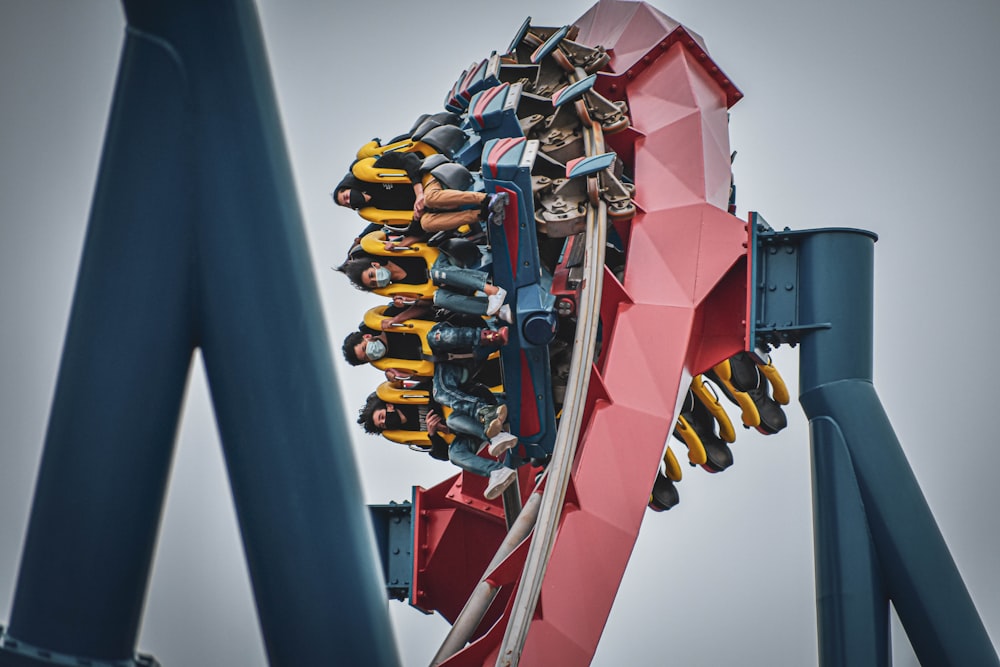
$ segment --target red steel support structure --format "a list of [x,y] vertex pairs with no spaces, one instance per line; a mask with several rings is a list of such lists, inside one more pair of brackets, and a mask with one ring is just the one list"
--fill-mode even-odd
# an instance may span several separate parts
[[[757,220],[747,223],[728,213],[732,181],[727,111],[742,95],[707,53],[700,37],[643,2],[602,0],[576,22],[575,43],[604,47],[611,57],[593,87],[607,99],[628,104],[631,127],[606,138],[635,184],[636,216],[613,224],[625,244],[626,265],[622,283],[605,267],[600,302],[603,339],[601,355],[589,370],[590,385],[580,419],[580,435],[560,511],[546,514],[547,487],[533,534],[484,574],[482,582],[499,594],[467,646],[460,649],[451,635],[434,663],[451,666],[586,665],[592,660],[637,537],[657,470],[690,379],[739,352],[756,348],[756,274]],[[919,657],[928,664],[998,664],[997,657],[900,450],[870,386],[871,331],[855,322],[870,304],[870,249],[873,235],[855,230],[814,230],[803,247],[814,250],[801,273],[798,306],[810,321],[803,336],[802,386],[814,389],[801,396],[812,425],[821,665],[888,664],[888,600],[893,598]],[[476,582],[453,582],[448,591],[435,591],[435,599],[448,598],[451,614]],[[487,561],[489,545],[462,541],[463,557]],[[457,558],[441,543],[420,561]],[[861,424],[843,425],[837,416],[866,414]],[[835,382],[846,377],[864,389],[851,393]],[[414,572],[414,587],[424,596],[420,566]],[[413,518],[419,535],[423,521],[436,521],[420,512]],[[850,237],[852,253],[837,254],[844,237]],[[889,470],[892,479],[871,483],[871,476]],[[558,440],[550,468],[556,468],[560,453]],[[554,539],[545,531],[555,521]],[[853,274],[841,281],[838,270]]]
[[[628,247],[624,285],[606,270],[600,307],[604,340],[600,359],[592,367],[588,399],[582,417],[580,439],[555,539],[523,648],[502,654],[499,641],[510,618],[510,605],[488,633],[442,664],[584,665],[592,659],[636,540],[659,462],[674,426],[677,402],[690,377],[744,349],[746,332],[747,225],[727,212],[731,180],[727,111],[742,95],[708,56],[700,37],[645,3],[603,0],[577,21],[579,43],[604,46],[612,57],[594,87],[609,100],[626,100],[631,116],[631,128],[607,137],[607,143],[633,170],[637,213],[631,221],[615,223]],[[495,575],[496,581],[517,579],[508,571],[525,553],[517,549]],[[413,585],[421,589],[419,571]]]
[[[0,630],[0,665],[100,664],[156,665],[135,646],[186,373],[195,346],[204,354],[269,660],[274,664],[397,664],[375,579],[370,534],[353,499],[360,495],[350,455],[333,451],[346,430],[343,415],[324,412],[337,398],[306,255],[255,15],[247,0],[124,2],[130,28],[10,626]],[[700,37],[643,2],[602,0],[577,21],[576,42],[605,47],[611,59],[598,74],[594,90],[629,109],[631,126],[606,138],[635,186],[636,216],[613,223],[626,248],[623,283],[599,261],[592,286],[600,291],[601,355],[594,363],[586,354],[587,399],[562,411],[579,435],[565,487],[547,482],[541,500],[532,494],[515,532],[504,539],[510,516],[481,499],[483,480],[462,475],[415,495],[413,604],[455,619],[473,588],[483,590],[469,645],[460,637],[437,658],[445,665],[585,665],[591,662],[636,540],[657,471],[689,379],[752,345],[754,229],[729,213],[731,181],[728,110],[742,95],[708,55]],[[804,405],[814,421],[817,503],[858,492],[876,511],[855,516],[833,501],[819,507],[818,578],[830,597],[844,595],[844,578],[861,578],[868,595],[820,613],[823,664],[857,664],[838,651],[849,643],[864,664],[884,664],[886,595],[908,602],[911,612],[899,614],[908,630],[940,625],[943,631],[914,644],[927,663],[998,664],[977,618],[927,513],[920,533],[895,529],[920,496],[913,480],[896,501],[872,472],[900,462],[899,449],[867,447],[852,429],[839,430],[838,416],[852,412],[857,394],[869,399],[870,367],[847,375],[818,359],[804,358]],[[867,267],[870,238],[819,234],[804,247],[814,271],[802,281],[830,293],[837,248]],[[862,340],[870,328],[853,301],[845,311],[805,313],[859,334],[836,345]],[[867,551],[848,552],[873,518],[884,517]],[[811,349],[819,358],[836,357],[825,330]],[[517,488],[526,496],[534,470],[525,465]],[[91,361],[117,354],[126,371]],[[934,589],[925,595],[912,581],[934,577]],[[897,556],[889,565],[876,559],[876,546]],[[856,619],[868,612],[876,619],[870,632]],[[559,512],[547,513],[546,496],[559,498]],[[535,532],[520,542],[540,504]],[[862,461],[859,450],[893,460]],[[876,569],[906,568],[881,580]],[[536,537],[555,525],[552,542]],[[888,422],[871,409],[869,422]]]

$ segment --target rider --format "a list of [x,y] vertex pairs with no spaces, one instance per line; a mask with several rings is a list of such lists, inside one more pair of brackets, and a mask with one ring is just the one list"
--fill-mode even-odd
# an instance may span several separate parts
[[[481,457],[477,454],[488,442],[481,427],[475,426],[471,433],[464,432],[454,419],[443,420],[441,407],[432,401],[422,405],[397,404],[384,401],[373,391],[360,412],[357,420],[368,434],[378,434],[388,430],[418,430],[427,432],[432,444],[431,455],[439,459],[443,445],[447,447],[447,459],[457,466],[468,472],[489,478],[484,494],[486,499],[491,500],[499,496],[517,477],[516,471],[500,462]],[[489,440],[490,455],[499,457],[517,444],[517,437],[508,432],[501,432]],[[450,446],[445,445],[442,436],[451,433],[455,436]],[[475,423],[474,420],[467,420],[461,424]]]
[[[465,357],[471,351],[473,355],[507,343],[509,332],[507,326],[499,329],[454,326],[445,322],[434,324],[427,335],[428,346],[435,356],[432,395],[437,402],[450,407],[457,412],[473,415],[485,429],[486,437],[493,437],[500,432],[507,413],[506,404],[492,405],[464,391],[461,386],[470,379],[472,369],[470,364],[455,360],[453,356]],[[342,350],[346,361],[354,367],[388,357],[395,359],[423,360],[421,338],[415,334],[384,330],[380,332],[366,333],[360,330],[352,332],[345,338]],[[386,376],[390,380],[409,375],[409,371],[390,368],[385,370]],[[388,328],[387,320],[383,320],[383,327]]]
[[[503,288],[488,282],[488,276],[485,272],[456,266],[445,253],[440,253],[429,270],[423,258],[415,257],[402,257],[377,261],[377,257],[364,253],[346,261],[336,269],[343,272],[355,287],[367,291],[378,290],[392,284],[424,285],[429,281],[439,288],[433,293],[433,305],[450,311],[475,315],[497,316],[507,322],[511,321],[510,307],[504,303],[507,293]],[[482,291],[486,297],[474,296],[475,291]]]
[[434,176],[429,176],[425,187],[420,173],[421,159],[418,154],[393,151],[381,155],[375,163],[376,167],[398,169],[406,172],[409,183],[374,183],[361,180],[349,172],[334,189],[332,194],[335,204],[357,210],[368,207],[384,210],[412,210],[416,229],[427,233],[456,229],[464,225],[491,220],[502,220],[505,205],[508,199],[506,193],[488,194],[482,192],[447,189]]

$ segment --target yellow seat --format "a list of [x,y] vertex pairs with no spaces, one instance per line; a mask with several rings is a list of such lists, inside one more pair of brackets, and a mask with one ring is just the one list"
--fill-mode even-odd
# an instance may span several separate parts
[[[407,389],[398,387],[389,382],[384,382],[376,388],[376,395],[383,401],[397,405],[427,405],[429,401],[429,391],[422,389]],[[396,429],[382,431],[383,437],[395,443],[402,444],[419,451],[427,451],[431,446],[430,437],[426,431]],[[450,433],[440,436],[450,445],[454,439],[455,435]],[[443,415],[446,419],[451,413],[451,407],[443,406]]]
[[365,144],[357,151],[356,155],[359,160],[367,158],[374,158],[391,151],[406,152],[415,152],[427,157],[438,152],[435,148],[421,141],[417,141],[407,138],[382,146],[375,140],[370,141]]
[[773,399],[782,405],[788,405],[790,398],[787,387],[782,377],[769,358],[766,365],[757,363],[757,366],[770,383],[772,392]]
[[[392,329],[391,333],[397,333],[419,336],[421,347],[422,359],[418,360],[396,358],[387,356],[369,363],[380,370],[399,369],[417,377],[433,377],[434,371],[433,353],[430,348],[427,339],[430,329],[438,323],[430,320],[411,319]],[[366,311],[364,318],[364,325],[376,331],[381,331],[381,320],[386,319],[385,312],[388,306],[377,306]],[[498,359],[500,355],[499,350],[494,350],[487,356],[487,361]],[[495,392],[501,388],[490,388]]]
[[415,243],[408,247],[395,250],[386,250],[384,244],[387,235],[382,231],[372,231],[361,239],[362,250],[370,255],[378,257],[384,257],[389,260],[401,257],[409,258],[416,257],[423,259],[428,273],[428,282],[421,284],[413,284],[393,283],[381,288],[376,288],[372,290],[377,294],[388,297],[400,296],[431,299],[437,288],[429,279],[430,268],[438,258],[440,250],[422,243]]
[[715,376],[741,409],[741,420],[745,426],[752,428],[760,426],[760,414],[754,400],[748,393],[737,388],[732,381],[732,370],[730,360],[726,359],[713,367]]
[[679,415],[675,426],[674,433],[678,434],[688,448],[688,458],[690,463],[694,465],[701,465],[706,463],[707,459],[707,454],[701,439],[688,421],[683,415]]
[[719,435],[725,442],[734,443],[736,437],[735,430],[729,417],[718,398],[705,383],[703,375],[697,375],[692,379],[690,387],[695,397],[706,406],[718,425]]
[[[411,319],[392,330],[392,333],[398,333],[419,336],[421,344],[421,351],[424,358],[419,360],[395,358],[386,356],[379,360],[370,362],[375,367],[383,371],[391,368],[400,369],[420,377],[432,377],[434,372],[434,364],[430,360],[433,356],[427,341],[429,330],[437,323],[429,320]],[[377,331],[381,331],[381,320],[386,319],[385,312],[387,306],[377,306],[367,311],[364,316],[364,324],[368,327]]]
[[[355,161],[350,170],[356,179],[369,183],[410,183],[406,170],[394,168],[375,167],[376,157],[365,157]],[[384,210],[369,206],[361,208],[358,212],[361,217],[370,222],[395,227],[407,227],[413,219],[413,210]],[[422,177],[422,183],[425,187],[432,176],[428,173]]]
[[672,450],[668,445],[663,459],[665,476],[672,481],[677,482],[681,481],[682,477],[682,470]]

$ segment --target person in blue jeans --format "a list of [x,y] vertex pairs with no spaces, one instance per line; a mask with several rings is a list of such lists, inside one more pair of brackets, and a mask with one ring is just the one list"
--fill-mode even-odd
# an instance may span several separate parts
[[[427,335],[428,346],[434,355],[434,370],[432,393],[434,400],[459,412],[474,416],[485,429],[485,435],[491,438],[500,432],[507,413],[506,404],[492,405],[479,398],[464,391],[462,387],[470,380],[476,358],[483,359],[494,349],[507,343],[509,335],[507,326],[494,330],[487,327],[462,327],[440,322],[431,327]],[[422,360],[420,336],[403,331],[385,331],[368,333],[358,330],[346,336],[342,349],[345,360],[354,367],[387,357],[398,359]],[[384,372],[391,381],[407,375],[408,371],[389,368]]]
[[[507,292],[503,288],[489,283],[487,273],[477,270],[456,266],[445,253],[441,253],[429,269],[421,257],[380,258],[366,253],[348,260],[337,269],[345,274],[354,286],[364,291],[372,291],[393,284],[410,284],[416,286],[431,282],[438,288],[433,294],[433,305],[453,312],[482,316],[497,316],[504,321],[511,322],[511,309],[505,302]],[[481,292],[486,296],[476,296],[476,292]]]
[[[455,465],[470,473],[485,477],[489,479],[484,495],[489,500],[496,498],[516,479],[516,471],[500,461],[482,457],[477,454],[489,440],[489,452],[491,456],[500,457],[517,444],[517,437],[508,432],[502,432],[491,438],[486,438],[482,425],[474,418],[453,411],[447,420],[443,420],[441,408],[433,400],[423,405],[394,404],[381,400],[374,391],[368,398],[357,420],[367,433],[376,434],[389,430],[427,431],[432,444],[432,456],[443,446],[447,447],[447,458]],[[445,445],[442,436],[451,433],[455,436],[450,446]]]

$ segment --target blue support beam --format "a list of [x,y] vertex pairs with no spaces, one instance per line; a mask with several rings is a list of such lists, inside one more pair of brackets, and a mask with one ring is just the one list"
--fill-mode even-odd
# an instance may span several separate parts
[[774,232],[757,216],[752,217],[753,345],[762,348],[783,343],[800,344],[800,401],[810,421],[812,455],[820,664],[825,667],[856,665],[889,666],[888,601],[892,601],[921,665],[1000,665],[997,655],[873,386],[873,317],[874,233],[855,229],[828,229]]
[[156,663],[135,651],[192,353],[199,347],[204,360],[266,651],[271,665],[366,664],[399,664],[379,579],[374,544],[339,395],[255,7],[250,0],[124,0],[128,27],[10,620],[0,640],[0,665],[96,664],[145,665]]
[[395,600],[404,601],[410,599],[413,574],[413,547],[414,541],[412,511],[412,505],[409,501],[402,504],[391,502],[387,504],[369,505],[368,507],[375,532],[378,551],[381,558],[382,572],[387,598]]

